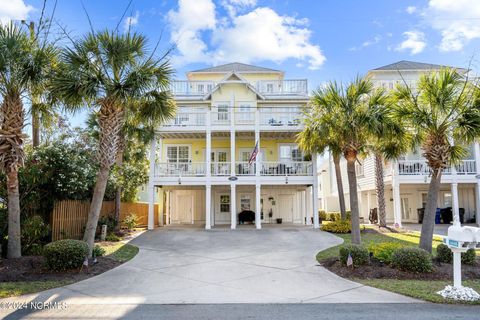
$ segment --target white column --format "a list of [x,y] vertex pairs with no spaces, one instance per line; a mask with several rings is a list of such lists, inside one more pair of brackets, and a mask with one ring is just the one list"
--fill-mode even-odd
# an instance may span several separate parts
[[206,153],[205,157],[206,165],[206,174],[208,184],[210,182],[211,172],[211,116],[210,109],[207,113],[206,130]]
[[155,135],[151,142],[150,151],[150,167],[149,174],[148,197],[148,229],[150,230],[154,229],[154,210],[155,192],[154,181],[155,173],[156,151],[156,138]]
[[236,229],[237,222],[236,205],[236,186],[235,182],[232,182],[231,185],[230,207],[231,209],[231,229]]
[[[367,193],[367,218],[364,220],[368,220],[371,208],[371,194],[369,190]],[[377,205],[377,209],[378,211],[378,207]]]
[[480,181],[477,181],[476,185],[475,183],[475,217],[477,226],[480,227]]
[[[257,184],[259,183],[258,180],[260,176],[260,165],[261,167],[260,158],[261,149],[260,138],[260,115],[258,107],[255,112],[255,143],[259,142],[258,143],[258,153],[256,159],[255,165],[256,171],[255,169],[255,174],[257,177]],[[263,154],[261,157],[263,158]]]
[[211,229],[211,185],[207,184],[206,187],[206,198],[205,217],[205,229]]
[[394,205],[394,225],[399,228],[402,227],[401,214],[401,205],[400,200],[401,202],[400,193],[400,185],[395,179],[393,183],[392,184],[392,189]]
[[310,194],[308,186],[303,193],[304,199],[303,203],[303,207],[305,212],[306,218],[306,225],[312,225],[312,218],[311,220],[312,215],[311,214],[313,211],[308,210],[308,206],[309,200],[308,201]]
[[317,162],[317,154],[313,152],[312,157],[312,172],[313,176],[312,195],[312,205],[314,225],[314,229],[318,229],[319,227],[319,222],[318,201],[318,183]]
[[453,224],[456,226],[460,226],[459,206],[458,191],[458,184],[457,182],[453,182],[451,183],[452,203],[452,207],[453,213],[452,211],[453,217]]
[[255,217],[255,221],[256,229],[261,229],[261,211],[260,213],[261,207],[261,201],[260,203],[261,195],[261,186],[258,182],[256,185],[256,204]]

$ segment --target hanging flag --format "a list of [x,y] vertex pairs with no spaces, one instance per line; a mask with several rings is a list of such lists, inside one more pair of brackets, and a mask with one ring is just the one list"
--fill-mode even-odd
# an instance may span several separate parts
[[258,141],[257,141],[255,146],[251,154],[248,164],[251,165],[252,165],[253,162],[255,162],[258,152]]
[[349,252],[346,264],[347,266],[348,267],[353,265],[353,259],[350,253]]

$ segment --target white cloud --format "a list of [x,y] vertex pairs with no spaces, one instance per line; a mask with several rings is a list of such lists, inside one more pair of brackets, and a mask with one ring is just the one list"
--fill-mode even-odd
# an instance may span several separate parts
[[[382,35],[375,35],[373,38],[365,41],[359,46],[355,46],[350,48],[349,51],[358,51],[370,46],[377,44],[384,39]],[[391,37],[391,33],[387,33],[386,35],[387,37]]]
[[124,24],[124,30],[127,31],[132,27],[138,24],[139,20],[139,13],[137,10],[134,16],[130,16],[126,17]]
[[409,14],[412,14],[416,12],[417,12],[417,8],[414,6],[409,6],[406,8],[406,12]]
[[[310,42],[311,32],[307,27],[309,20],[288,16],[281,16],[270,8],[265,7],[251,8],[257,4],[255,0],[227,0],[222,2],[222,6],[229,5],[234,7],[233,11],[227,10],[229,17],[216,18],[216,7],[211,0],[180,0],[178,10],[169,12],[168,17],[172,26],[171,39],[176,42],[179,55],[174,57],[173,62],[178,65],[194,62],[208,62],[219,63],[237,61],[248,63],[265,60],[275,61],[279,63],[290,58],[296,59],[301,66],[305,61],[309,69],[317,69],[324,63],[325,58],[319,46]],[[243,15],[237,12],[246,11]]]
[[12,20],[25,20],[28,18],[28,14],[34,9],[32,6],[28,5],[22,0],[0,0],[0,23],[5,24]]
[[480,0],[430,0],[427,7],[423,13],[423,17],[431,27],[439,31],[442,37],[439,47],[440,51],[457,51],[462,50],[465,45],[474,39],[480,38]]
[[419,53],[423,51],[426,46],[425,37],[423,32],[413,30],[411,31],[407,31],[403,33],[404,37],[406,38],[399,46],[394,49],[397,51],[401,51],[410,50],[410,54],[414,55]]

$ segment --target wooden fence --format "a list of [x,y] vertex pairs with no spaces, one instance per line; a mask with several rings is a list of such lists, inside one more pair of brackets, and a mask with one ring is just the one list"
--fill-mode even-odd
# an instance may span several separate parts
[[[52,241],[68,238],[71,239],[81,239],[87,222],[90,205],[90,201],[73,200],[59,201],[55,205],[50,218],[52,233]],[[125,217],[132,213],[136,215],[138,219],[138,226],[147,226],[148,222],[148,203],[122,203],[120,213],[120,221],[123,221]],[[114,201],[104,201],[102,205],[101,216],[114,215],[115,205]],[[154,224],[158,226],[158,204],[155,204],[154,213]]]

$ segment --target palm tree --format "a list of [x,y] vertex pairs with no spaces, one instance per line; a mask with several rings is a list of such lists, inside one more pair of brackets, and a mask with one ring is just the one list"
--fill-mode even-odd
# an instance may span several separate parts
[[171,97],[169,86],[171,80],[172,70],[166,57],[156,58],[153,52],[149,53],[147,47],[147,39],[142,35],[135,33],[120,34],[116,31],[103,31],[99,33],[90,33],[82,39],[74,42],[72,46],[64,50],[61,56],[61,68],[53,82],[52,89],[53,95],[60,98],[69,110],[75,111],[87,105],[92,108],[96,114],[99,127],[98,151],[99,169],[90,208],[88,220],[83,239],[88,243],[90,250],[90,256],[93,249],[95,233],[111,166],[115,163],[119,150],[122,132],[127,115],[132,112],[149,119],[162,119],[173,117],[175,110],[175,105]]
[[20,213],[18,171],[23,165],[24,157],[23,143],[27,136],[23,132],[25,117],[25,111],[22,96],[28,92],[30,87],[42,81],[49,76],[51,68],[51,62],[55,60],[56,50],[53,46],[47,45],[40,47],[33,46],[29,37],[23,28],[13,23],[6,25],[0,25],[0,92],[2,99],[0,133],[0,164],[7,177],[8,207],[8,248],[7,257],[12,258],[21,257],[20,222]]
[[372,110],[372,114],[376,117],[375,122],[378,124],[372,133],[369,147],[367,149],[368,152],[373,154],[375,171],[375,185],[378,208],[378,221],[379,227],[386,227],[386,208],[385,195],[384,172],[384,162],[398,159],[401,155],[408,151],[410,144],[409,135],[402,120],[395,118],[392,106],[392,99],[383,88],[376,88],[370,96],[369,103]]
[[438,192],[440,187],[443,170],[456,163],[467,154],[467,147],[480,136],[480,104],[478,98],[478,88],[470,82],[468,78],[455,69],[445,68],[436,73],[420,76],[416,90],[406,85],[398,86],[394,92],[396,100],[396,112],[399,119],[403,119],[412,130],[415,142],[421,149],[431,171],[431,178],[423,222],[420,241],[420,247],[431,253],[435,214],[437,205]]
[[322,107],[324,91],[320,89],[315,92],[311,102],[310,108],[305,112],[304,121],[305,125],[303,131],[298,134],[297,139],[300,147],[308,153],[323,153],[328,149],[332,154],[336,178],[338,195],[341,218],[346,220],[346,211],[342,177],[341,173],[340,162],[341,154],[340,137],[336,136],[335,127],[331,127],[331,118],[332,114],[325,114],[325,109]]

